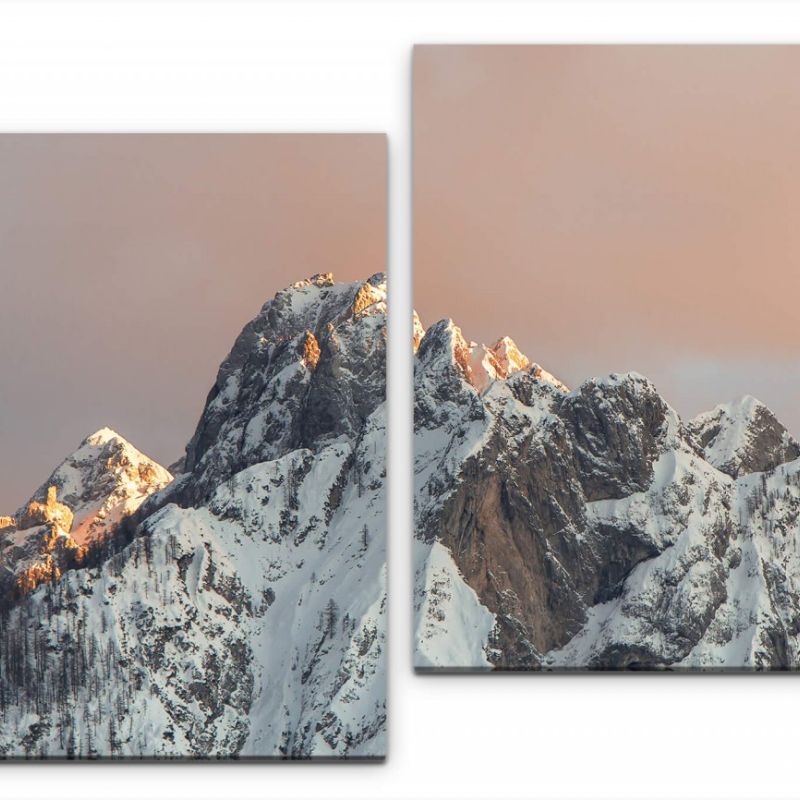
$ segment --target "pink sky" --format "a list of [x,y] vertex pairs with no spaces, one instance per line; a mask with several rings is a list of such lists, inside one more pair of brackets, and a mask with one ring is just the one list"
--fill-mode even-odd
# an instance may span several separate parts
[[420,46],[414,53],[414,301],[425,325],[451,316],[470,339],[488,342],[509,334],[531,358],[573,386],[589,376],[633,369],[647,375],[681,414],[689,416],[748,392],[766,402],[797,436],[800,432],[800,350],[797,331],[800,264],[800,47],[700,46]]
[[194,429],[219,365],[242,328],[279,289],[314,273],[332,271],[338,280],[355,280],[385,269],[386,215],[386,137],[376,135],[2,135],[0,141],[0,281],[3,311],[0,315],[0,434],[0,514],[12,513],[84,437],[103,426],[112,427],[147,454],[166,465],[179,458]]

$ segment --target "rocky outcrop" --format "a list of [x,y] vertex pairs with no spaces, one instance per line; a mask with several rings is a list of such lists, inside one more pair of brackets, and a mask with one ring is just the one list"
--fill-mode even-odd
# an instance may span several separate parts
[[44,501],[31,500],[19,513],[13,536],[0,545],[0,609],[37,588],[41,583],[59,580],[66,570],[76,567],[82,560],[85,552],[70,535],[74,517],[72,509],[57,500],[57,486],[48,486]]
[[[14,579],[12,587],[6,586],[2,600],[3,604],[7,605],[30,593],[43,583],[59,581],[67,570],[78,568],[85,558],[86,548],[78,545],[72,537],[64,533],[56,526],[47,525],[35,529],[34,533],[28,537],[24,547],[20,550],[12,550],[11,556],[18,562],[13,572]],[[28,556],[31,548],[36,548],[33,557]]]
[[305,340],[303,344],[303,363],[306,368],[314,370],[319,362],[320,352],[319,345],[313,333],[307,330]]
[[67,506],[57,501],[57,486],[48,486],[45,502],[31,500],[19,516],[18,528],[23,530],[42,525],[48,525],[58,529],[67,534],[71,531],[74,517],[72,510]]
[[[475,380],[475,362],[466,363],[465,351],[475,352],[452,322],[441,322],[426,331],[417,354],[415,372],[415,511],[418,552],[416,595],[419,667],[528,669],[599,668],[793,668],[799,665],[800,573],[800,450],[766,407],[749,399],[684,424],[647,379],[634,373],[589,380],[572,391],[521,354],[512,358],[522,369],[495,369],[488,382]],[[455,619],[452,605],[428,600],[440,594],[428,564],[442,545],[451,556],[470,617]],[[487,634],[484,613],[495,619]],[[451,621],[430,618],[450,611]],[[483,608],[477,612],[466,586]],[[483,641],[453,641],[479,635]]]

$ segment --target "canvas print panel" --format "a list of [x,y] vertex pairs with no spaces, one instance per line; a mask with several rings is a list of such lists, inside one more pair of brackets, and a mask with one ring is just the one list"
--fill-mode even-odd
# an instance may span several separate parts
[[9,510],[0,522],[0,753],[5,758],[379,758],[385,755],[385,316],[385,138],[380,136],[47,136],[0,136],[0,260],[3,264],[2,371],[3,507]]
[[800,164],[795,143],[800,129],[800,50],[794,47],[422,47],[414,55],[415,484],[415,666],[421,670],[794,670],[800,662],[800,366],[795,328],[800,275],[796,267]]

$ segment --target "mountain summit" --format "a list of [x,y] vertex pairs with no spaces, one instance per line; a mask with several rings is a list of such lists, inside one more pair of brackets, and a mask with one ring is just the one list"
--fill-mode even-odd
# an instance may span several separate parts
[[120,522],[135,511],[149,495],[167,486],[173,478],[168,471],[141,453],[126,440],[110,429],[103,428],[85,439],[52,473],[0,531],[0,598],[5,600],[32,591],[43,582],[57,580],[68,570],[84,563],[89,552],[114,537]]
[[689,431],[695,438],[706,460],[722,471],[735,478],[740,474],[768,471],[784,463],[800,457],[800,446],[766,406],[752,396],[745,396],[734,402],[719,405],[712,410],[692,419],[688,424]]

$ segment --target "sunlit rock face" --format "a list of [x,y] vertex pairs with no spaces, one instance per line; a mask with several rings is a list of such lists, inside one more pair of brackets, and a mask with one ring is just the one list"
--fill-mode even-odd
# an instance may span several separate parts
[[3,568],[0,574],[0,604],[6,604],[16,598],[31,591],[43,582],[59,579],[65,568],[76,563],[80,556],[78,547],[69,535],[73,522],[72,510],[57,500],[57,487],[50,486],[43,502],[32,500],[22,509],[17,518],[7,516],[8,523],[0,528],[0,564]]
[[768,409],[750,397],[727,404],[685,424],[645,377],[632,373],[589,379],[572,391],[503,338],[489,348],[468,342],[453,321],[442,321],[417,334],[415,374],[416,665],[423,669],[796,669],[800,661],[800,447]]
[[50,486],[47,490],[46,500],[42,502],[31,500],[19,517],[18,528],[23,530],[35,527],[39,525],[49,525],[65,534],[71,531],[74,517],[73,513],[69,507],[57,501],[57,486]]
[[[321,273],[279,292],[243,330],[221,367],[185,456],[175,462],[175,477],[107,428],[91,435],[53,473],[32,498],[35,528],[0,530],[0,568],[7,583],[0,629],[0,755],[88,757],[380,757],[386,752],[385,596],[386,424],[385,399],[386,285],[384,274],[344,285]],[[74,516],[68,530],[55,525],[53,519],[66,523],[68,510]]]

